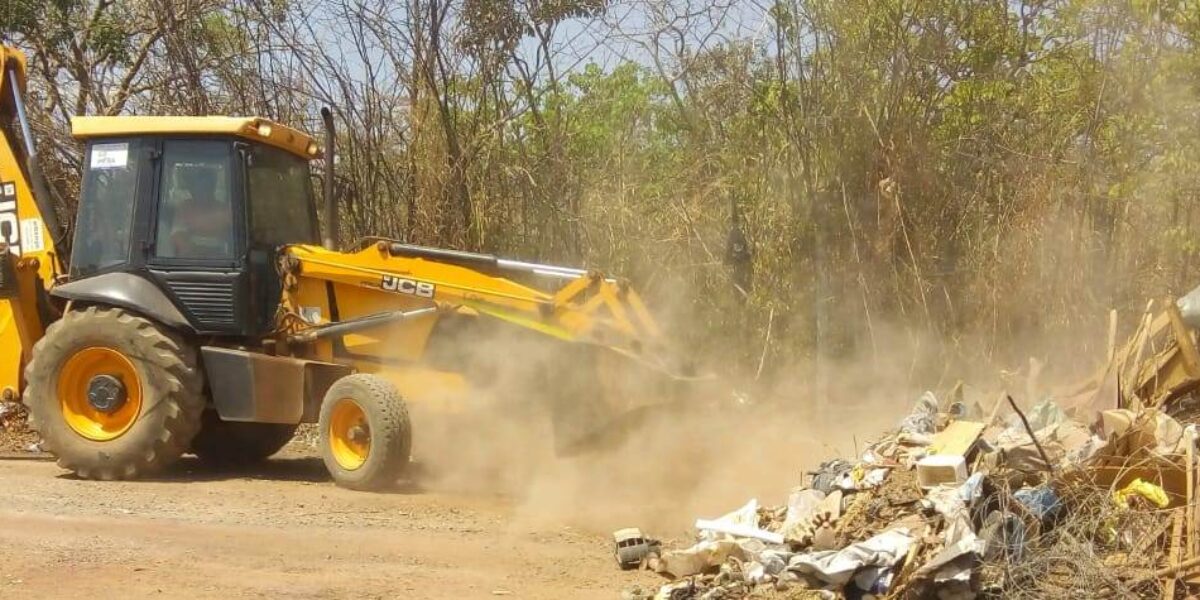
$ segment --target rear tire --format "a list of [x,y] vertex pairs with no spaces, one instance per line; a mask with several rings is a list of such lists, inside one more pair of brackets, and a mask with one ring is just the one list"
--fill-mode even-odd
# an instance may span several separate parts
[[191,451],[203,462],[214,465],[229,466],[251,465],[262,462],[279,451],[293,438],[298,425],[284,424],[222,421],[216,411],[205,411],[203,416],[201,429],[192,442]]
[[[60,466],[85,479],[131,479],[156,473],[177,460],[190,444],[199,429],[205,403],[202,377],[197,367],[194,349],[179,337],[148,320],[117,308],[92,307],[67,313],[48,328],[42,339],[36,344],[25,372],[27,386],[24,398],[30,410],[30,426],[42,435],[45,448],[56,456]],[[120,382],[121,398],[114,409],[100,410],[88,399],[89,385],[101,375]]]
[[340,486],[356,490],[377,490],[394,485],[408,466],[411,452],[411,425],[406,405],[396,388],[380,377],[367,374],[354,374],[339,379],[330,387],[323,400],[319,421],[321,456],[335,482]]

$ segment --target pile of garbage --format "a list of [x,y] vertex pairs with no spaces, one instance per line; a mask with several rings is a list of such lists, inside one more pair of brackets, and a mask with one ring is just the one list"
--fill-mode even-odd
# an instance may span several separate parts
[[852,460],[830,459],[809,475],[807,485],[793,489],[783,506],[761,506],[755,499],[719,518],[696,520],[696,543],[688,548],[666,550],[655,547],[640,564],[672,579],[649,598],[668,600],[758,597],[819,598],[977,598],[1184,597],[1193,581],[1200,584],[1200,539],[1196,532],[1196,426],[1186,426],[1156,408],[1065,411],[1051,399],[1023,409],[1007,395],[987,410],[958,401],[944,407],[927,391],[903,421]]
[[15,402],[0,402],[0,453],[14,453],[41,452],[40,437],[28,427],[28,411],[22,404]]

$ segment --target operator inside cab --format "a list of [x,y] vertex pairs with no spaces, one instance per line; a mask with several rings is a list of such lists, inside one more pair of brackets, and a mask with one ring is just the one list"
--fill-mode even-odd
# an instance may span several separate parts
[[168,256],[202,259],[215,259],[226,258],[232,255],[230,233],[231,225],[230,218],[231,212],[226,202],[218,198],[215,174],[207,169],[195,168],[189,173],[176,179],[181,185],[173,192],[177,214],[173,229],[169,236],[167,252]]
[[234,256],[232,216],[226,170],[223,164],[208,164],[201,162],[177,162],[164,176],[163,188],[164,198],[158,221],[159,238],[157,255],[166,258],[209,260],[229,259]]

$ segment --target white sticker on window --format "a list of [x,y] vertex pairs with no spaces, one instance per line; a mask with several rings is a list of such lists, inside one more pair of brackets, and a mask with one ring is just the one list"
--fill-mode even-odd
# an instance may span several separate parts
[[11,183],[5,183],[3,186],[3,195],[8,197],[15,196],[15,184]]
[[128,155],[128,143],[120,143],[118,144],[97,144],[92,147],[91,156],[91,169],[123,168],[127,165]]
[[43,233],[43,225],[41,219],[21,219],[21,243],[23,252],[42,252],[45,248]]

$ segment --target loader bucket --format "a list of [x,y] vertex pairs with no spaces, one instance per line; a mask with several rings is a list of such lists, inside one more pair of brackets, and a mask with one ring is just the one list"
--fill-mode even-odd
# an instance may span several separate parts
[[513,355],[542,365],[539,392],[548,403],[556,453],[567,456],[622,442],[641,423],[656,415],[667,415],[699,397],[699,384],[717,379],[710,375],[696,375],[695,368],[665,347],[658,327],[635,293],[601,278],[592,278],[593,288],[578,287],[586,292],[558,305],[567,316],[590,323],[584,334],[560,320],[518,314],[485,302],[476,301],[463,303],[493,323],[501,324],[506,336],[524,341],[509,346]]
[[554,370],[550,414],[555,449],[558,454],[568,456],[615,446],[629,439],[647,419],[679,413],[700,396],[702,383],[712,381],[714,377],[693,375],[688,369],[671,365],[657,357],[650,359],[630,355],[620,350],[600,345],[573,343],[560,350]]

